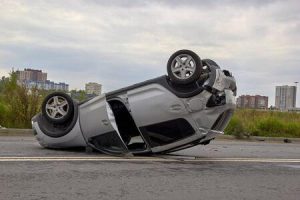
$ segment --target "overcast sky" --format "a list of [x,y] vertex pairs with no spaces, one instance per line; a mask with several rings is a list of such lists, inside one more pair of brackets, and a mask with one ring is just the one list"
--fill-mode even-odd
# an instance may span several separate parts
[[[238,86],[238,94],[265,95],[270,96],[270,105],[274,105],[275,86],[284,84],[293,85],[295,81],[300,81],[300,1],[246,1],[242,0],[222,1],[176,0],[172,1],[162,0],[141,1],[131,0],[90,0],[26,1],[0,0],[0,76],[7,75],[12,68],[17,69],[29,68],[40,69],[48,73],[48,79],[58,82],[63,81],[69,83],[71,89],[83,89],[86,82],[100,82],[103,86],[105,92],[159,76],[166,73],[166,64],[169,57],[174,51],[181,49],[190,49],[198,53],[201,58],[210,58],[216,61],[222,68],[230,69],[236,77]],[[298,90],[298,106],[300,106],[300,90]]]

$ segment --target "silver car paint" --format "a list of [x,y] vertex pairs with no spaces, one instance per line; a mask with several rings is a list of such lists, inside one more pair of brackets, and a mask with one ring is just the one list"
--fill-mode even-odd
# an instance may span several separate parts
[[79,109],[80,121],[82,132],[87,141],[89,138],[109,132],[115,131],[114,127],[112,125],[108,115],[106,98],[105,94],[102,94],[81,105],[80,105]]
[[[226,95],[226,104],[224,105],[209,108],[205,106],[212,93],[204,90],[199,94],[190,98],[179,98],[162,86],[158,84],[153,84],[147,85],[131,90],[127,91],[127,94],[123,94],[117,97],[121,99],[125,102],[137,126],[139,127],[179,118],[183,118],[187,120],[195,130],[195,134],[189,137],[164,146],[159,146],[151,149],[152,152],[161,152],[200,139],[200,142],[212,139],[222,132],[229,121],[231,115],[226,115],[223,124],[216,130],[211,130],[212,126],[220,115],[225,111],[232,112],[235,107],[235,98],[232,91],[229,89],[232,82],[235,82],[234,78],[225,76],[223,71],[216,69],[216,77],[214,81],[213,87]],[[102,134],[113,131],[119,132],[115,123],[113,114],[107,102],[105,94],[94,98],[79,106],[79,115],[78,120],[71,132],[64,136],[59,138],[52,138],[42,133],[37,122],[33,122],[33,126],[37,133],[37,138],[42,146],[54,148],[64,148],[76,146],[87,146],[87,142],[89,138]]]
[[47,148],[61,148],[80,147],[84,147],[86,146],[86,142],[81,131],[80,125],[79,122],[79,117],[73,129],[67,134],[61,137],[57,138],[50,137],[43,133],[40,128],[38,123],[34,121],[32,125],[36,132],[37,133],[36,138],[40,145]]
[[181,99],[177,97],[172,93],[168,90],[162,86],[158,84],[152,84],[137,88],[127,92],[131,113],[138,127],[140,127],[165,121],[166,121],[178,118],[183,118],[189,114],[184,104]]

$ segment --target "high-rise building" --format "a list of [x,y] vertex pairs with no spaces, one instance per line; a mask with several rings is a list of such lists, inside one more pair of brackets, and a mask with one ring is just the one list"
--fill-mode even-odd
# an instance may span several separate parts
[[268,97],[266,96],[254,95],[242,95],[237,98],[237,107],[239,108],[243,108],[260,109],[268,109]]
[[65,83],[59,82],[61,83],[56,83],[47,79],[47,73],[42,72],[42,70],[39,70],[26,68],[22,71],[18,70],[19,71],[16,71],[18,82],[18,84],[23,85],[30,89],[35,88],[47,90],[57,90],[68,91],[69,89],[69,85]]
[[275,107],[280,110],[286,110],[297,107],[296,106],[296,95],[297,87],[295,86],[291,86],[285,85],[283,86],[276,86],[275,101]]
[[100,95],[101,93],[102,85],[97,83],[91,82],[87,83],[85,85],[85,90],[88,95]]
[[26,68],[25,67],[24,71],[16,71],[18,78],[18,79],[20,82],[27,81],[38,81],[43,82],[47,80],[47,73],[42,72],[42,70],[38,70]]
[[56,83],[52,81],[47,80],[45,81],[24,81],[23,84],[25,84],[26,87],[31,89],[34,88],[46,90],[56,90],[65,91],[69,91],[69,85],[65,83],[61,82],[60,83]]

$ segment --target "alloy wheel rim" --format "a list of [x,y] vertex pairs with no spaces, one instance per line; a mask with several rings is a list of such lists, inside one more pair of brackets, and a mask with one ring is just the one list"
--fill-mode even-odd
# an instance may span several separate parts
[[46,114],[52,119],[56,119],[54,120],[60,119],[66,116],[69,110],[69,104],[65,97],[59,96],[53,96],[47,101],[46,106]]
[[173,75],[177,78],[181,80],[185,80],[191,77],[195,73],[196,69],[196,63],[194,59],[190,55],[186,54],[180,54],[174,58],[171,64],[171,70]]

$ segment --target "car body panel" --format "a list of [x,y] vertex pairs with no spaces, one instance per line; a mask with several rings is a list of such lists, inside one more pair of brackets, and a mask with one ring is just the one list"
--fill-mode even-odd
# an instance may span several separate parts
[[131,112],[136,123],[138,127],[145,126],[151,124],[158,123],[164,121],[170,120],[181,117],[188,114],[185,106],[182,101],[169,91],[165,88],[158,84],[153,84],[134,89],[127,92]]
[[108,116],[107,109],[107,103],[105,94],[96,97],[88,101],[81,105],[80,105],[79,109],[80,121],[82,132],[85,138],[89,138],[101,134],[109,132],[115,131],[115,128],[112,126],[111,121]]
[[43,124],[39,124],[36,119],[32,121],[32,127],[35,133],[35,136],[40,145],[46,148],[62,149],[66,148],[75,147],[84,147],[86,146],[86,142],[81,131],[79,119],[77,119],[77,121],[75,125],[71,131],[67,134],[63,136],[58,138],[52,137],[50,137],[43,132],[40,127]]

